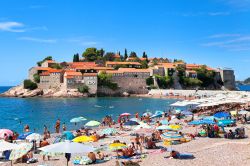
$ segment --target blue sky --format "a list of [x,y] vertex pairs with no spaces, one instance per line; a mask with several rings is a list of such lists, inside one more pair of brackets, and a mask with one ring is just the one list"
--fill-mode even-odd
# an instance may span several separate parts
[[90,47],[104,48],[107,51],[121,51],[122,54],[126,48],[130,51],[136,51],[139,56],[145,50],[150,57],[166,57],[172,59],[176,58],[183,59],[189,63],[206,64],[213,67],[229,67],[235,70],[237,79],[244,79],[250,75],[250,0],[158,0],[49,0],[0,0],[0,85],[14,85],[18,84],[26,77],[28,69],[46,56],[53,56],[56,61],[71,61],[74,53],[82,53],[85,48]]

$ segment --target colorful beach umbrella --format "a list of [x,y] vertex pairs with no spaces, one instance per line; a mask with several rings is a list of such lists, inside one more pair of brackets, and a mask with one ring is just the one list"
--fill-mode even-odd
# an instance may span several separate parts
[[162,125],[156,128],[158,130],[173,130],[167,125]]
[[16,144],[11,143],[4,141],[0,141],[0,152],[2,152],[8,150],[12,150],[18,147],[18,145]]
[[165,119],[163,120],[162,120],[159,122],[163,125],[168,125],[170,123]]
[[68,131],[64,131],[62,135],[62,139],[63,138],[66,140],[73,140],[75,137],[72,132]]
[[124,123],[124,126],[132,126],[139,125],[139,123],[135,121],[128,121]]
[[107,128],[103,130],[102,129],[101,133],[107,135],[112,135],[117,133],[118,131],[116,129],[112,128]]
[[131,118],[130,121],[134,121],[139,123],[141,121],[137,118]]
[[4,138],[4,134],[7,134],[8,138],[10,136],[13,136],[13,132],[11,130],[7,129],[0,129],[0,139]]
[[70,122],[73,123],[78,123],[88,120],[86,118],[82,117],[78,117],[71,119]]
[[115,151],[127,148],[127,145],[120,143],[113,143],[109,145],[109,149],[112,151]]
[[38,141],[42,140],[42,136],[40,134],[36,133],[33,133],[29,135],[26,137],[26,140],[30,141],[29,142],[33,141],[40,142]]
[[178,125],[169,125],[170,130],[172,130],[177,131],[182,129],[182,126]]
[[230,114],[226,112],[216,112],[218,113],[214,114],[215,117],[220,118],[226,118],[230,117]]
[[179,140],[184,137],[178,134],[177,134],[163,133],[161,136],[162,139],[170,141]]
[[31,132],[26,132],[28,133],[24,133],[20,135],[19,135],[17,139],[21,140],[25,140],[27,136],[31,135],[33,133]]
[[85,136],[81,136],[77,137],[72,140],[73,142],[82,143],[87,142],[91,142],[95,141],[93,137]]
[[93,121],[89,121],[89,122],[85,124],[85,126],[90,127],[95,127],[100,125],[101,123],[97,121],[91,120]]
[[22,143],[20,144],[14,149],[12,151],[9,158],[11,160],[15,160],[20,158],[26,154],[32,149],[33,145],[32,143]]
[[235,121],[231,119],[222,119],[224,120],[219,120],[218,123],[219,126],[224,126],[231,125],[235,123]]
[[129,113],[124,113],[120,114],[120,116],[131,116],[131,114]]
[[245,110],[242,110],[238,112],[238,114],[243,115],[250,113],[249,112]]

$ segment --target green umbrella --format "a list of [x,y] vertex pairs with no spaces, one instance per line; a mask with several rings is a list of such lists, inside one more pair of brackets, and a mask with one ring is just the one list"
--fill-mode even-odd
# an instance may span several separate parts
[[77,123],[87,120],[86,118],[82,117],[78,117],[71,119],[70,122],[73,123]]
[[93,121],[89,121],[89,122],[85,124],[85,126],[90,127],[95,127],[100,125],[101,123],[97,121],[91,120]]
[[102,131],[101,133],[106,135],[110,135],[115,134],[118,132],[116,129],[112,128],[107,128],[103,130]]

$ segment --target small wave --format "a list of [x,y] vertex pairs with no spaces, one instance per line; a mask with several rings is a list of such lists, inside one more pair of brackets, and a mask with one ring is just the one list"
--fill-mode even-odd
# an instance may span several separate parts
[[99,108],[103,107],[99,105],[94,105],[94,107]]
[[110,109],[114,108],[114,106],[109,106]]

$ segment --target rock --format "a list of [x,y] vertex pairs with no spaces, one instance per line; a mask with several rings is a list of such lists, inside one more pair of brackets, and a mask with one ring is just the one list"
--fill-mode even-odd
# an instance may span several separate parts
[[43,94],[43,90],[39,89],[34,89],[36,90],[31,90],[23,94],[23,97],[33,97],[38,96]]
[[127,92],[123,92],[122,95],[125,97],[129,97],[131,95]]

